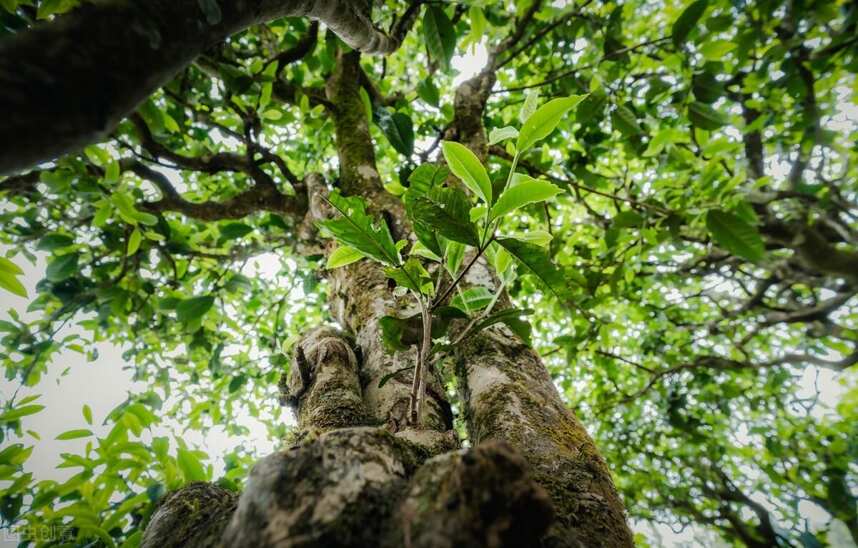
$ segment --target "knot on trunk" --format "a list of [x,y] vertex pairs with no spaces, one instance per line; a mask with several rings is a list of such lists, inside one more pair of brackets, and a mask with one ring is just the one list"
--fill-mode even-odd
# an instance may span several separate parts
[[469,450],[441,455],[426,462],[412,478],[406,498],[397,515],[397,536],[388,544],[417,548],[520,548],[540,545],[540,539],[553,520],[552,504],[547,492],[529,476],[527,463],[511,446],[502,442],[487,442]]
[[296,412],[300,429],[306,431],[312,430],[319,432],[332,429],[366,424],[367,417],[362,398],[358,372],[358,362],[350,342],[341,332],[329,327],[321,327],[310,332],[295,347],[293,365],[288,376],[284,374],[280,380],[281,403],[290,405]]
[[273,454],[260,460],[253,468],[232,520],[224,535],[223,546],[232,548],[357,547],[377,546],[387,529],[398,498],[406,486],[406,481],[423,459],[423,452],[382,429],[362,427],[334,430],[289,450]]
[[212,548],[219,547],[223,532],[237,505],[238,494],[223,489],[213,484],[202,482],[195,482],[165,496],[152,516],[141,541],[141,548]]

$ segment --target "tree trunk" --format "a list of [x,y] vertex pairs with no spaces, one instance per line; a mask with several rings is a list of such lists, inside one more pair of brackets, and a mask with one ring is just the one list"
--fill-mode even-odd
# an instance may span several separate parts
[[[416,347],[391,354],[382,345],[380,321],[384,315],[410,316],[418,311],[408,298],[395,296],[382,269],[367,260],[328,272],[331,314],[346,332],[325,328],[314,330],[296,345],[290,376],[281,382],[282,398],[295,408],[299,427],[293,445],[257,462],[232,515],[217,512],[194,537],[171,535],[164,523],[197,523],[196,512],[227,496],[216,487],[196,484],[183,490],[188,496],[172,496],[154,515],[143,539],[143,547],[195,546],[254,547],[526,547],[633,546],[622,507],[605,464],[583,426],[565,406],[538,356],[502,325],[493,326],[459,345],[454,357],[471,448],[462,449],[453,429],[451,408],[442,385],[431,373],[427,378],[427,396],[418,429],[408,424],[411,371],[395,372],[416,361]],[[397,239],[410,233],[400,201],[384,191],[376,166],[371,135],[359,91],[359,53],[341,53],[325,88],[336,130],[341,192],[364,197],[376,214],[384,216]],[[447,137],[461,140],[481,155],[486,154],[481,115],[494,76],[484,73],[461,87],[456,99],[456,117]],[[314,223],[332,214],[323,199],[328,187],[319,174],[305,178],[309,208],[301,233],[310,247],[324,245],[314,239]],[[477,267],[468,278],[491,276],[487,269]],[[187,497],[198,497],[200,504],[188,504]],[[379,380],[392,374],[392,378],[381,387]]]

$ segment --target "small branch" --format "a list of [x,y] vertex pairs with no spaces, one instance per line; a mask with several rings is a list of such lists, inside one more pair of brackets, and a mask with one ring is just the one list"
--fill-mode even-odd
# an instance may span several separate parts
[[505,59],[497,64],[495,68],[501,68],[507,64],[520,54],[528,49],[534,44],[557,27],[574,17],[580,17],[583,15],[579,12],[575,11],[566,14],[556,20],[543,28],[529,39],[529,40],[508,54]]
[[496,236],[493,234],[482,247],[478,248],[477,252],[455,279],[439,298],[435,299],[430,309],[432,311],[443,303],[449,296],[463,278],[482,255],[483,253],[494,240]]
[[[525,161],[520,161],[520,165],[529,173],[536,176],[543,176],[559,184],[571,187],[579,190],[611,199],[621,201],[643,209],[648,209],[664,215],[670,215],[672,212],[670,210],[648,203],[591,188],[568,179],[564,179],[547,173]],[[494,145],[489,148],[489,153],[494,156],[510,162],[514,159],[506,151],[498,145]]]
[[621,48],[605,55],[593,64],[573,68],[553,75],[538,83],[497,90],[490,92],[493,94],[507,93],[525,90],[544,86],[581,71],[591,69],[596,67],[605,61],[623,54],[635,51],[641,48],[652,45],[656,45],[671,39],[669,36],[657,39],[650,40],[631,46]]
[[413,0],[400,19],[395,21],[391,27],[389,34],[397,44],[401,44],[416,21],[420,11],[420,7],[426,2],[423,0]]
[[[496,47],[494,49],[492,53],[492,58],[495,58],[517,44],[522,39],[528,28],[531,22],[542,5],[542,0],[534,0],[528,9],[516,23],[513,33],[509,36]],[[498,68],[503,65],[498,65],[494,68]]]
[[319,25],[318,21],[312,21],[306,34],[292,47],[282,52],[272,59],[267,62],[263,70],[273,63],[277,63],[276,76],[279,77],[284,68],[288,65],[302,59],[313,51],[317,43]]
[[432,338],[431,333],[432,319],[431,312],[422,296],[416,296],[421,309],[422,329],[422,334],[421,345],[417,353],[417,361],[413,378],[409,401],[409,423],[413,426],[419,426],[422,407],[422,403],[425,397],[425,367],[431,348],[431,342]]
[[139,209],[152,213],[158,213],[170,211],[181,213],[191,218],[207,221],[241,218],[259,211],[271,211],[287,214],[296,218],[302,217],[307,211],[307,197],[300,186],[295,197],[280,193],[275,186],[258,184],[226,200],[220,201],[191,202],[183,198],[176,190],[165,175],[135,160],[123,160],[120,166],[133,172],[140,177],[153,183],[163,196],[160,200],[138,204]]

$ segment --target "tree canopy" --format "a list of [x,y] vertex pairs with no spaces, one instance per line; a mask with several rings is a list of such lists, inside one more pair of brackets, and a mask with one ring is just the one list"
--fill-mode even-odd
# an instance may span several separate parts
[[[208,34],[199,52],[95,142],[0,180],[2,243],[0,287],[23,296],[19,266],[43,257],[47,266],[27,309],[38,317],[28,321],[12,308],[0,323],[0,362],[11,385],[0,410],[0,513],[5,527],[72,527],[80,545],[137,546],[145,522],[164,493],[194,480],[211,480],[238,491],[255,457],[252,442],[219,456],[184,443],[181,430],[249,435],[236,416],[252,416],[266,424],[272,441],[289,435],[277,398],[277,381],[290,367],[290,347],[304,329],[332,320],[323,272],[363,259],[388,266],[392,283],[411,292],[442,323],[469,317],[469,329],[502,321],[540,352],[567,402],[585,423],[609,465],[642,545],[658,545],[645,523],[710,531],[731,546],[823,546],[845,537],[858,543],[858,381],[858,49],[858,5],[839,1],[590,1],[438,2],[377,1],[370,15],[385,54],[357,56],[345,75],[337,59],[350,49],[344,29],[272,11],[271,20],[244,22],[215,40]],[[76,351],[94,360],[93,345],[103,340],[122,347],[126,363],[146,386],[105,417],[72,416],[62,439],[87,439],[84,452],[61,455],[73,474],[65,482],[43,481],[28,470],[31,447],[39,442],[27,419],[53,402],[21,396],[14,386],[38,387],[63,351]],[[416,237],[406,240],[373,204],[350,196],[357,174],[344,170],[352,136],[337,134],[333,115],[369,121],[379,176],[387,195],[408,212]],[[43,24],[97,9],[75,0],[0,0],[0,44]],[[327,258],[304,238],[307,188],[318,173],[329,190],[322,233],[340,246]],[[475,250],[486,254],[501,287],[451,288]],[[417,338],[414,320],[390,317],[383,341],[391,352]],[[213,28],[230,15],[218,0],[192,2]],[[474,132],[455,117],[482,93],[477,109],[488,133]],[[459,77],[462,55],[486,61],[469,79]],[[808,503],[832,518],[823,528],[808,528]],[[256,275],[247,265],[259,256],[277,265],[271,275]],[[429,322],[440,352],[457,337]],[[836,399],[819,392],[820,374],[842,387]],[[338,94],[337,79],[358,83],[358,95]],[[437,364],[456,406],[453,373]],[[174,436],[151,437],[158,425],[176,427]],[[90,426],[103,420],[108,433],[97,437]],[[440,181],[456,178],[460,185],[440,188]],[[491,313],[498,299],[512,305]],[[435,347],[420,353],[426,366]]]

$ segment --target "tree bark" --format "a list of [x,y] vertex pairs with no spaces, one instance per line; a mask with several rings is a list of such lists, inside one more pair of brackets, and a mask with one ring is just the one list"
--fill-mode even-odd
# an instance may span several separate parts
[[0,126],[0,174],[8,174],[80,149],[107,137],[120,121],[157,89],[165,84],[209,47],[254,24],[285,16],[306,16],[323,22],[351,47],[366,52],[386,53],[396,48],[399,42],[375,29],[368,17],[368,3],[343,0],[243,0],[202,2],[198,0],[150,0],[144,1],[108,0],[96,3],[85,2],[71,13],[0,40],[0,108],[4,113]]
[[631,534],[625,523],[623,506],[615,489],[606,464],[583,426],[562,401],[547,371],[536,354],[505,327],[499,325],[483,331],[463,342],[457,353],[458,376],[471,440],[476,444],[492,441],[505,441],[528,461],[533,478],[550,493],[556,518],[543,542],[546,547],[633,546]]
[[[416,347],[393,353],[382,347],[380,321],[385,314],[408,318],[417,312],[414,302],[394,294],[382,269],[366,260],[326,272],[330,286],[330,309],[345,333],[326,328],[313,331],[296,345],[291,375],[280,384],[284,400],[295,408],[299,425],[291,446],[258,461],[220,540],[223,547],[365,547],[630,547],[634,543],[607,467],[582,425],[565,406],[538,356],[502,325],[494,325],[457,346],[454,356],[471,449],[460,449],[444,387],[431,375],[427,376],[428,394],[419,429],[407,422],[411,371],[396,373],[416,360]],[[340,176],[338,187],[343,193],[364,196],[372,212],[386,220],[397,239],[411,233],[400,201],[384,192],[376,166],[370,130],[359,94],[359,54],[341,52],[325,89],[336,134]],[[455,121],[448,136],[462,140],[480,155],[485,155],[485,134],[481,118],[494,75],[486,71],[457,92]],[[318,246],[313,223],[332,214],[324,200],[329,185],[317,174],[305,178],[309,207],[301,232],[309,247]],[[491,283],[491,270],[478,263],[466,280],[470,283]],[[156,513],[147,531],[165,529],[158,521],[181,512],[164,509]],[[209,534],[201,534],[199,544],[189,540],[186,546],[209,546]],[[380,379],[393,375],[382,387]]]

